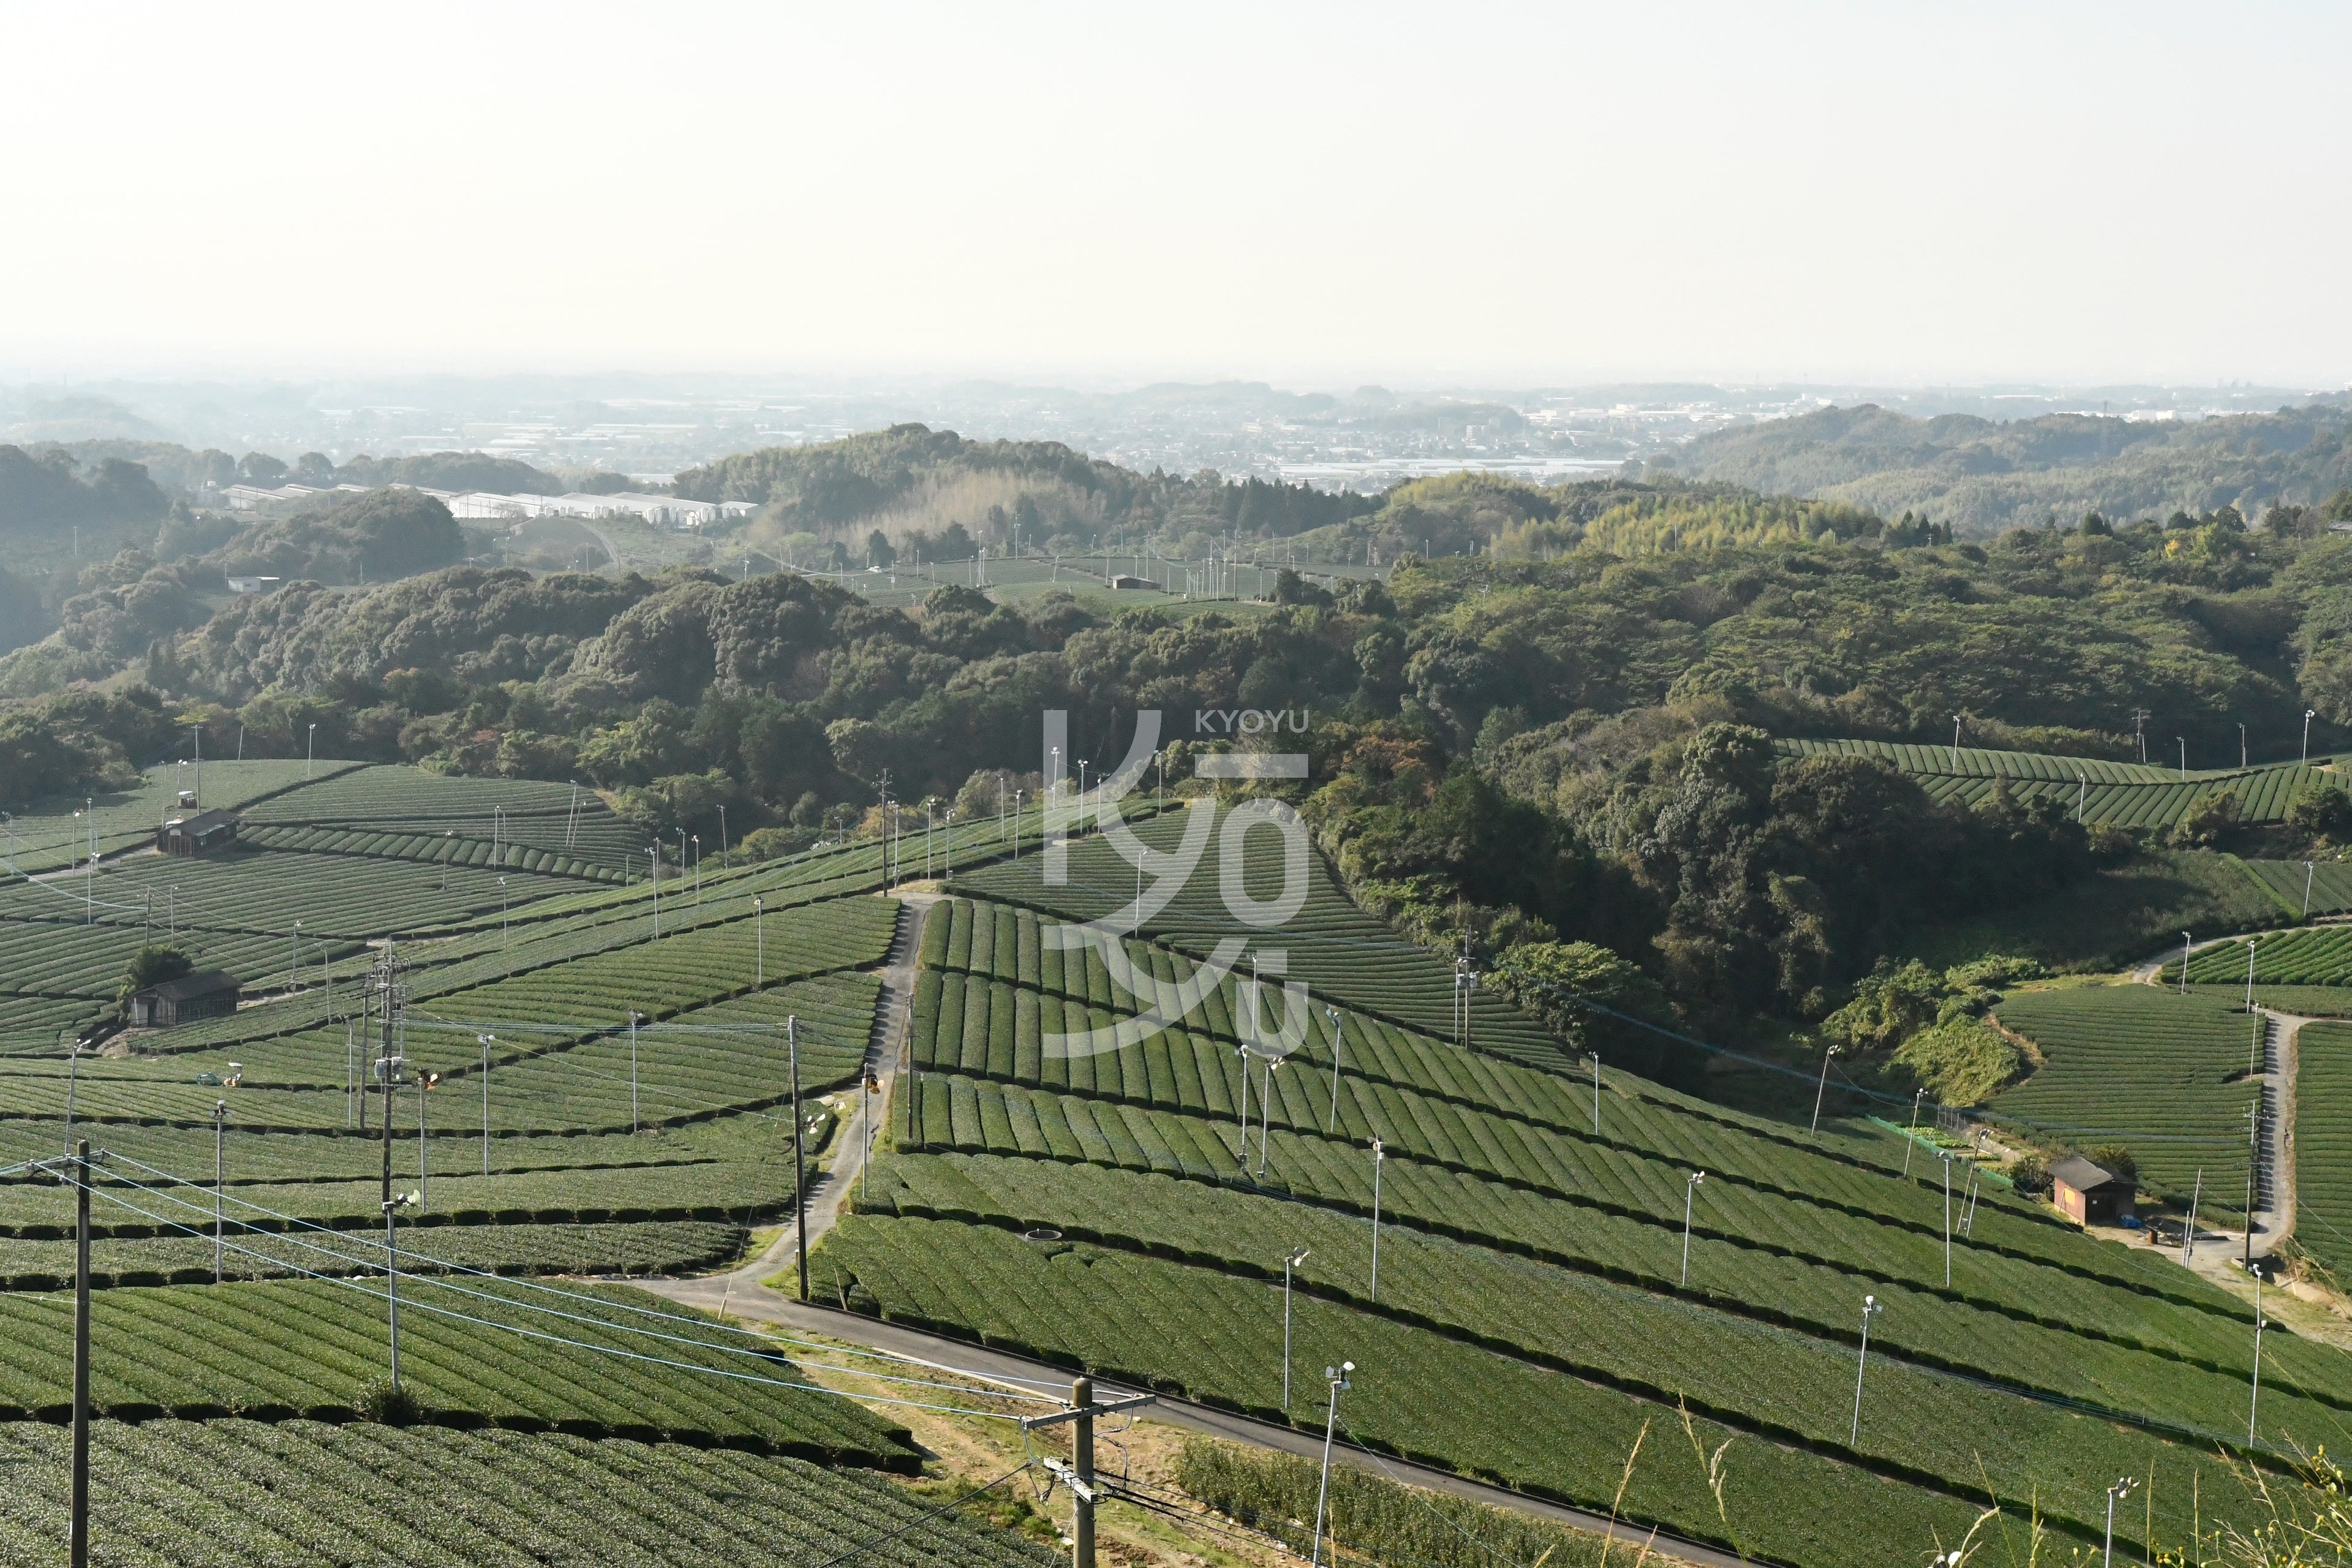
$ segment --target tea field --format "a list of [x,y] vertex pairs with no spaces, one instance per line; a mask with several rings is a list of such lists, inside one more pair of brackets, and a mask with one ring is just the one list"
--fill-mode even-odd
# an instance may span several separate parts
[[[584,1568],[720,1568],[750,1561],[813,1566],[844,1558],[897,1568],[1025,1568],[1059,1561],[1036,1546],[953,1514],[926,1520],[931,1505],[868,1473],[737,1449],[507,1430],[226,1419],[95,1424],[92,1434],[92,1534],[99,1543],[136,1543],[140,1561],[168,1568],[236,1568],[254,1563],[363,1563],[427,1568],[456,1563],[507,1567],[558,1562]],[[0,1563],[64,1562],[68,1493],[66,1432],[53,1425],[0,1424],[0,1472],[10,1477],[10,1504],[0,1511]]]
[[[2095,1241],[1992,1183],[1948,1225],[1942,1166],[1868,1121],[1786,1122],[1701,1101],[1605,1063],[1600,1078],[1495,998],[1458,1037],[1450,967],[1361,915],[1313,861],[1293,924],[1263,929],[1223,909],[1215,834],[1180,889],[1137,919],[1134,868],[1096,839],[1072,844],[1060,884],[1039,864],[991,863],[963,874],[928,917],[887,1150],[814,1261],[842,1306],[1313,1427],[1321,1387],[1299,1371],[1346,1356],[1360,1367],[1342,1414],[1370,1445],[1605,1509],[1642,1423],[1674,1437],[1628,1487],[1626,1512],[1775,1561],[1859,1565],[1927,1556],[1990,1498],[2083,1545],[2099,1532],[2105,1483],[2125,1472],[2158,1478],[2152,1506],[2127,1531],[2166,1550],[2244,1510],[2244,1466],[2279,1475],[2352,1414],[2352,1364],[2335,1348],[2273,1332],[2263,1346],[2263,1419],[2248,1446],[2244,1399],[2254,1348],[2248,1307],[2153,1251]],[[2014,1093],[2070,1136],[2116,1127],[2160,1177],[2226,1141],[2235,1097],[2226,1050],[2248,1021],[2211,991],[2179,998],[2146,986],[2011,994],[2001,1013],[2046,1058]],[[1251,830],[1240,885],[1263,908],[1286,875],[1271,833]],[[1305,1249],[1293,1273],[1294,1405],[1282,1408],[1283,1258]],[[1708,1453],[1727,1441],[1722,1504],[1685,1465],[1695,1436]],[[1216,806],[1200,805],[1137,836],[1172,852]],[[1856,1425],[1855,1358],[1864,1298],[1877,1304]],[[1249,960],[1271,948],[1304,993],[1294,1001]],[[1838,1531],[1821,1528],[1821,1497],[1854,1499]]]
[[2256,1090],[2244,1080],[2259,1021],[2243,1012],[2242,995],[2226,987],[2193,990],[2186,995],[2159,985],[2111,985],[2010,994],[1996,1009],[2000,1023],[2032,1041],[2047,1060],[2025,1080],[1994,1097],[1990,1110],[2022,1121],[2040,1141],[2079,1148],[2119,1142],[2135,1153],[2143,1184],[2187,1202],[2201,1169],[2207,1213],[2242,1210],[2249,1142],[2246,1117]]
[[2203,799],[2217,793],[2233,797],[2243,823],[2281,823],[2294,792],[2310,781],[2335,781],[2318,763],[2284,763],[2241,768],[2182,769],[2130,762],[1857,740],[1784,740],[1777,743],[1785,753],[1799,756],[1833,754],[1874,757],[1915,776],[1931,799],[1977,805],[2002,785],[2020,802],[2056,801],[2086,824],[2105,824],[2137,831],[2168,830]]
[[[62,1563],[74,1194],[26,1166],[86,1136],[107,1156],[91,1186],[98,1560],[201,1563],[259,1561],[677,1563],[864,1561],[1008,1564],[1045,1561],[1035,1544],[902,1489],[920,1461],[887,1396],[838,1394],[770,1341],[608,1281],[732,1268],[793,1201],[793,1068],[797,1060],[812,1174],[851,1118],[900,913],[881,846],[859,841],[752,866],[665,852],[658,889],[603,803],[563,787],[436,778],[405,769],[324,767],[307,783],[281,764],[206,771],[207,804],[236,784],[247,809],[237,846],[192,859],[158,857],[125,824],[145,801],[113,802],[100,864],[0,883],[0,1563]],[[149,939],[237,974],[247,1005],[173,1029],[127,1032],[73,1059],[60,1042],[110,1014],[124,963]],[[398,1219],[401,1408],[384,1405],[390,1368],[383,1192],[385,1167],[412,1204]],[[404,1011],[391,1033],[362,980],[388,951],[403,963]],[[899,1396],[950,1404],[970,1394],[918,1368]],[[998,852],[993,822],[957,829],[959,858]],[[371,1064],[389,1050],[407,1064],[387,1103]]]
[[2311,1023],[2299,1033],[2294,1151],[2296,1185],[2295,1246],[2340,1279],[2352,1273],[2352,1121],[2345,1111],[2352,1103],[2352,1025]]

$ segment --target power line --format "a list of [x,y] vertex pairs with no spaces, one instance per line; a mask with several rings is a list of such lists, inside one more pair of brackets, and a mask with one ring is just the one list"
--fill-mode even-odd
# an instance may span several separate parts
[[[648,1308],[640,1308],[528,1280],[509,1280],[490,1270],[461,1265],[409,1247],[398,1249],[399,1255],[455,1274],[500,1280],[520,1289],[594,1305],[617,1308],[633,1314],[655,1318],[658,1321],[739,1334],[770,1342],[798,1345],[812,1350],[842,1353],[834,1347],[814,1342],[746,1329]],[[681,1342],[702,1344],[731,1353],[761,1353],[633,1327],[531,1306],[508,1296],[463,1289],[442,1280],[419,1275],[421,1282],[485,1300],[492,1300],[572,1321],[599,1322],[616,1331]],[[861,1373],[857,1374],[946,1391],[984,1394],[991,1397],[1017,1397],[1040,1403],[1059,1404],[1041,1395],[995,1394],[989,1390],[960,1387],[923,1380],[894,1378],[885,1374]],[[347,1234],[238,1198],[229,1199],[242,1207],[297,1227],[340,1238]],[[302,1247],[364,1267],[373,1268],[373,1258],[352,1256],[331,1247],[299,1240],[290,1236],[285,1238]],[[118,1153],[112,1157],[115,1163],[131,1165],[171,1180],[177,1184],[202,1190],[200,1184]],[[203,1206],[175,1196],[168,1189],[128,1180],[125,1184],[182,1206],[202,1211]],[[929,1363],[887,1352],[854,1351],[846,1352],[900,1364],[932,1366]],[[973,1378],[986,1375],[950,1367],[931,1368]],[[258,1231],[248,1220],[236,1220],[241,1229],[259,1235],[275,1234]],[[362,1244],[373,1250],[373,1242]]]
[[[797,1383],[671,1359],[591,1342],[511,1323],[503,1323],[421,1301],[411,1301],[410,1308],[477,1326],[618,1359],[849,1400],[951,1414],[1016,1421],[1009,1414],[877,1395],[857,1395],[811,1383]],[[225,1242],[225,1247],[327,1284],[355,1290],[374,1300],[387,1300],[358,1279],[323,1274],[247,1247]],[[203,1234],[194,1227],[149,1211],[95,1184],[60,1176],[66,1184],[80,1187],[158,1225],[196,1236]],[[520,1303],[524,1310],[545,1310]]]

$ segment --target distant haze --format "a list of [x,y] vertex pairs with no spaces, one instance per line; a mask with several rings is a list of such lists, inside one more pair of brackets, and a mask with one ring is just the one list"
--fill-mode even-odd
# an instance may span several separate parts
[[1275,5],[12,7],[0,142],[11,150],[0,285],[0,381],[102,375],[643,370],[981,373],[1022,377],[1239,376],[1345,387],[1358,379],[1531,384],[1629,378],[2262,382],[2316,389],[2352,380],[2352,151],[2341,89],[2352,11],[2340,5]]

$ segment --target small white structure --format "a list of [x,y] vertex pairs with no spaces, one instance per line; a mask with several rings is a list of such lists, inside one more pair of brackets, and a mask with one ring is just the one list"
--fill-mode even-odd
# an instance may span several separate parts
[[276,576],[257,576],[227,575],[225,579],[230,591],[238,595],[252,595],[268,593],[278,587],[282,580]]

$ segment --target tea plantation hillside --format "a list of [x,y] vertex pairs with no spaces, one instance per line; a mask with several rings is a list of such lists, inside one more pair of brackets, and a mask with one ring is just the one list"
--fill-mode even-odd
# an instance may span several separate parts
[[[730,1268],[794,1202],[793,1069],[797,1067],[811,1167],[850,1112],[837,1090],[859,1081],[900,916],[880,846],[863,840],[767,863],[628,873],[612,815],[565,790],[437,779],[408,769],[321,767],[307,784],[278,764],[207,765],[206,792],[249,791],[239,844],[188,858],[102,839],[100,862],[0,884],[0,1563],[63,1563],[77,1193],[43,1167],[85,1139],[101,1152],[90,1182],[96,1559],[180,1563],[265,1561],[674,1563],[866,1561],[995,1567],[1050,1561],[1029,1538],[951,1513],[898,1485],[922,1460],[894,1407],[971,1400],[929,1370],[845,1397],[833,1363],[609,1280]],[[173,1028],[108,1033],[125,963],[150,941],[237,975],[247,1005]],[[961,855],[993,849],[994,823],[958,830]],[[377,978],[396,962],[401,1005],[389,1020]],[[397,1262],[398,1384],[389,1320]],[[79,1030],[103,1037],[98,1050],[68,1049]]]
[[2003,784],[2021,804],[2054,799],[2084,822],[2144,831],[2169,829],[2208,796],[2221,795],[2234,802],[2239,821],[2251,824],[2280,823],[2295,791],[2312,782],[2334,782],[2330,759],[2214,770],[2033,753],[1853,740],[1788,740],[1779,745],[1793,756],[1840,754],[1875,757],[1917,777],[1932,799],[1978,805]]
[[[1238,835],[1244,910],[1226,912],[1212,844],[1163,908],[1137,910],[1134,868],[1100,839],[1074,843],[1058,884],[1037,858],[974,868],[929,917],[888,1150],[815,1258],[820,1290],[846,1307],[1316,1428],[1325,1363],[1356,1362],[1342,1432],[1366,1444],[1605,1510],[1646,1426],[1622,1510],[1690,1538],[1736,1542],[1763,1561],[1830,1564],[1909,1562],[1956,1542],[1990,1499],[2021,1554],[2029,1518],[2082,1544],[2098,1536],[2105,1487],[2119,1473],[2157,1478],[2147,1515],[2116,1532],[2179,1551],[2197,1527],[2251,1516],[2245,1477],[2290,1475],[2297,1445],[2321,1442],[2352,1412],[2352,1365],[2336,1350],[2274,1332],[2266,1344],[2257,1441],[2245,1441],[2253,1327],[2246,1306],[2163,1258],[2090,1239],[1991,1182],[1948,1237],[1941,1166],[1880,1125],[1830,1120],[1820,1131],[1712,1106],[1605,1064],[1599,1073],[1480,992],[1463,1036],[1447,966],[1356,914],[1310,856],[1293,924],[1255,927],[1286,875],[1275,832]],[[1284,1405],[1285,1258],[1300,1251],[1290,1300],[1290,1404]],[[1176,865],[1183,816],[1138,834]],[[1875,1304],[1857,1407],[1856,1359],[1865,1297]],[[1704,1461],[1725,1443],[1720,1507]]]

